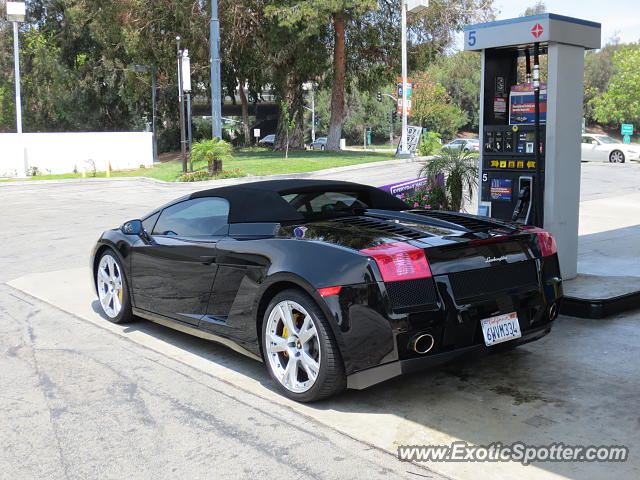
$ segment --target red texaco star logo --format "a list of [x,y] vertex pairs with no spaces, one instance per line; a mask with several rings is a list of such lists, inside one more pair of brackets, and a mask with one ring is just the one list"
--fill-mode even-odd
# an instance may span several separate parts
[[539,38],[542,34],[544,30],[542,26],[540,24],[536,24],[531,30],[531,32],[535,38]]

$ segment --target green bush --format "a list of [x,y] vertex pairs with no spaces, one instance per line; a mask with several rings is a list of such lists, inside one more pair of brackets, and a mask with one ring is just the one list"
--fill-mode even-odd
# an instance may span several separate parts
[[181,175],[177,178],[177,181],[182,182],[189,182],[209,180],[212,178],[209,175],[208,171],[197,171],[185,173]]
[[248,174],[244,172],[239,168],[235,168],[237,169],[229,170],[224,170],[216,175],[214,178],[217,179],[234,178],[238,178],[247,176]]
[[422,156],[427,156],[437,154],[441,149],[441,139],[440,134],[434,131],[428,131],[426,135],[423,135],[422,139],[417,149],[419,154]]
[[189,172],[182,175],[176,180],[182,182],[190,182],[210,180],[232,178],[238,178],[247,176],[247,173],[243,172],[240,168],[237,168],[232,170],[224,170],[217,175],[213,176],[214,177],[209,176],[208,170],[201,170],[193,172]]

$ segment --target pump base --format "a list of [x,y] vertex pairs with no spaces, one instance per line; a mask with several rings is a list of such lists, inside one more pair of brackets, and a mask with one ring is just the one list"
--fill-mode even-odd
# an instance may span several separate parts
[[565,296],[560,307],[560,313],[566,315],[582,318],[601,319],[635,309],[640,309],[640,277],[622,277],[579,274],[575,279],[564,281]]

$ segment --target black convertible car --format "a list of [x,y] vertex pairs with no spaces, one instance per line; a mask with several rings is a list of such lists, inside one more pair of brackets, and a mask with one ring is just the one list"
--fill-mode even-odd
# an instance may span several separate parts
[[93,277],[102,308],[111,322],[129,322],[134,315],[206,338],[213,339],[264,362],[281,392],[297,401],[311,401],[333,395],[347,387],[361,389],[393,377],[465,355],[497,351],[535,340],[548,333],[557,314],[562,288],[555,242],[547,231],[464,214],[439,211],[411,210],[404,202],[376,188],[347,182],[302,180],[254,182],[196,192],[164,205],[140,220],[132,220],[102,234],[94,250],[92,260]]

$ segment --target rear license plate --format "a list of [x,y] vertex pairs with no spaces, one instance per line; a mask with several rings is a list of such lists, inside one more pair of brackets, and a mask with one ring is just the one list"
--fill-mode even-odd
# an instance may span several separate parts
[[481,324],[486,345],[489,346],[522,337],[516,312],[511,313],[505,314],[492,317],[481,320]]

